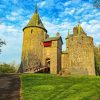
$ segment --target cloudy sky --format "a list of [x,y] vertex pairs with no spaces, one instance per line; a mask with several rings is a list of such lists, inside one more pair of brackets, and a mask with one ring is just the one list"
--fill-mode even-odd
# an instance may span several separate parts
[[[63,46],[63,50],[65,50],[65,37],[67,36],[67,32],[69,28],[71,33],[72,33],[72,31],[73,27],[77,25],[78,21],[80,21],[83,28],[87,34],[93,37],[94,37],[94,43],[99,44],[100,44],[100,8],[97,8],[93,6],[93,4],[92,0],[37,0],[39,12],[40,16],[45,27],[48,31],[48,34],[51,36],[55,36],[56,32],[60,32],[61,35],[63,39],[64,44]],[[21,54],[22,46],[23,32],[22,30],[28,22],[32,15],[33,15],[35,8],[36,1],[34,0],[0,0],[0,38],[1,38],[6,41],[6,43],[7,45],[2,47],[2,52],[0,55],[0,62],[4,62],[9,63],[13,61],[15,61],[18,63],[20,63]]]

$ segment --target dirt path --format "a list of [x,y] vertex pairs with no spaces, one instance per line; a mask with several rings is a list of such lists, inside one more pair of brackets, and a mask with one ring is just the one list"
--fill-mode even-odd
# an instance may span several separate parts
[[0,75],[0,100],[20,100],[20,79],[18,75],[8,74],[4,75]]

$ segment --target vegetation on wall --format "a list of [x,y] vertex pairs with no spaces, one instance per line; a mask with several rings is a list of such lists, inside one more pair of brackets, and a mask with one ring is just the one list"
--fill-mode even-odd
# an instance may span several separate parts
[[[27,57],[25,58],[26,57],[22,57],[22,61],[18,70],[18,74],[19,72],[23,72],[23,67],[27,69],[30,68],[37,68],[38,70],[38,67],[42,66],[40,61],[37,56],[38,55],[33,54],[35,53],[29,52]],[[34,60],[33,61],[33,59],[34,59]]]
[[98,47],[95,47],[95,64],[96,74],[99,75],[100,75],[100,46],[96,46]]

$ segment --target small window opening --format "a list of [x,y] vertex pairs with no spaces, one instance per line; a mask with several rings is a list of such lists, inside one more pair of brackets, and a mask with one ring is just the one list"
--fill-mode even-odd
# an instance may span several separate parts
[[33,32],[33,28],[31,31],[31,35]]

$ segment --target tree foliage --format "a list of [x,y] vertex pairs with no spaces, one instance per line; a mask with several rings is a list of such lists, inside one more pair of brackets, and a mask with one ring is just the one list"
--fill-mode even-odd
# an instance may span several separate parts
[[10,64],[2,63],[4,64],[0,64],[0,74],[7,73],[16,73],[17,68],[14,66]]
[[1,47],[4,45],[6,45],[5,41],[2,41],[2,39],[0,39],[0,54],[1,52]]

